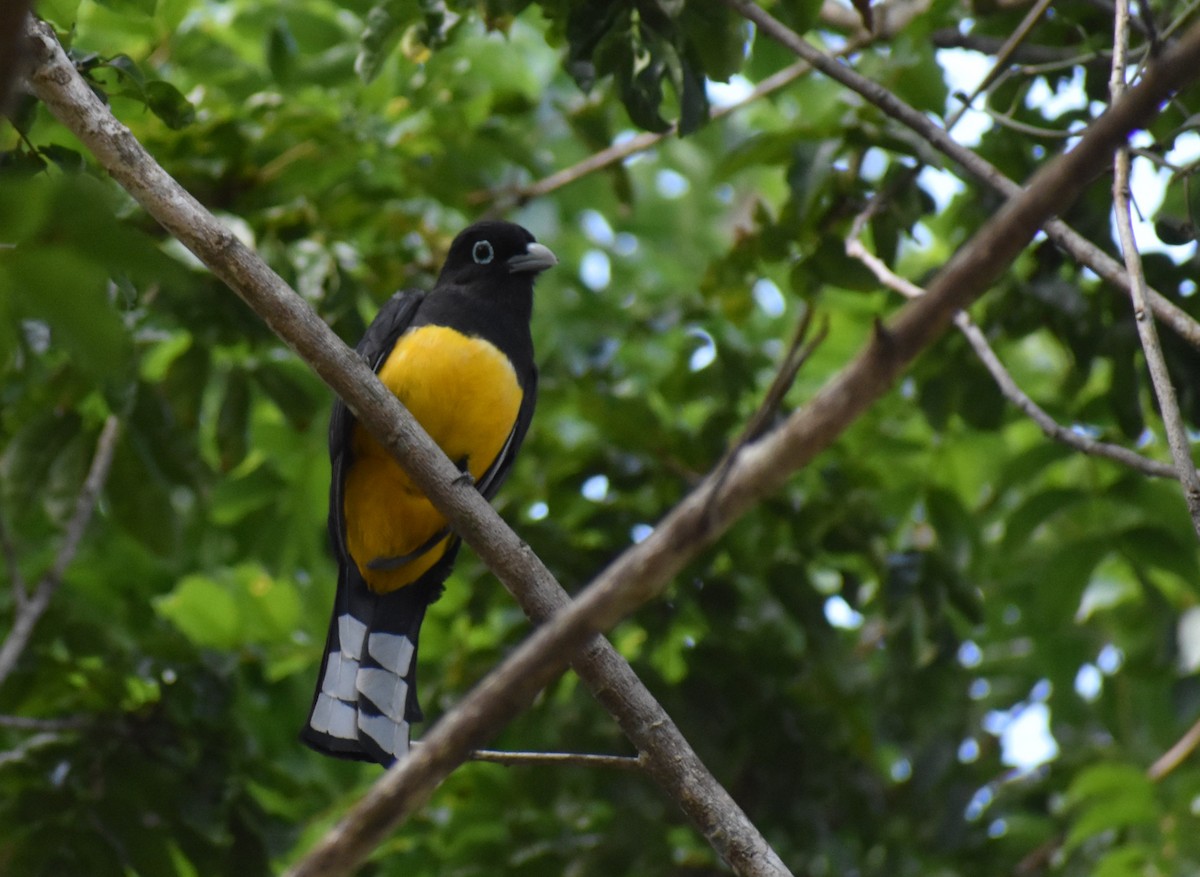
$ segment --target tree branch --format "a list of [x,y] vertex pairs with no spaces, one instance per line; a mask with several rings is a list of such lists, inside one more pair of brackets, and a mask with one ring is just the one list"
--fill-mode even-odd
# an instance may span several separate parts
[[[497,211],[550,193],[634,155],[648,150],[677,133],[677,125],[673,124],[664,132],[643,132],[620,143],[613,144],[570,166],[534,182],[498,190],[479,190],[468,195],[468,202],[477,205],[492,202]],[[879,39],[898,33],[929,6],[928,0],[892,0],[873,8],[877,27],[873,32],[865,30],[857,13],[836,3],[825,2],[821,12],[822,21],[854,33],[837,53],[835,57],[849,57]],[[710,121],[716,121],[737,111],[780,89],[810,72],[814,66],[802,60],[780,70],[758,83],[752,91],[740,100],[718,108],[710,115]]]
[[[981,294],[1024,246],[1050,213],[1071,203],[1087,180],[1103,167],[1128,131],[1152,118],[1162,100],[1198,73],[1192,59],[1200,49],[1199,28],[1152,66],[1141,83],[1090,128],[1073,150],[1050,163],[942,269],[923,298],[906,306],[823,390],[779,428],[743,450],[717,494],[709,478],[666,517],[647,539],[622,554],[581,596],[538,629],[424,736],[424,744],[391,769],[291,873],[295,876],[348,874],[398,822],[412,812],[453,768],[531,700],[583,643],[598,641],[589,635],[610,625],[659,592],[676,572],[747,510],[825,447],[890,387],[901,371],[945,330],[953,314]],[[144,206],[235,289],[344,398],[365,425],[394,454],[483,560],[511,587],[526,579],[552,584],[549,574],[473,488],[459,482],[458,472],[372,374],[286,286],[158,167],[77,77],[51,35],[42,31],[37,42],[42,65],[32,78],[39,95]],[[721,838],[722,855],[743,873],[787,873],[769,847],[735,848],[731,838]],[[704,785],[686,774],[693,766],[656,763],[646,765],[652,775],[665,770],[681,788],[694,791]],[[702,828],[709,837],[725,828],[725,815],[703,800],[700,810],[718,821]],[[656,742],[662,728],[655,723],[645,731]],[[680,796],[681,805],[692,815],[691,802]]]
[[[677,125],[673,124],[662,132],[643,132],[622,142],[613,144],[570,166],[532,183],[516,186],[498,191],[481,190],[468,195],[468,203],[475,204],[493,203],[498,211],[548,194],[641,152],[648,150],[677,132]],[[719,108],[711,114],[710,120],[717,120],[783,87],[811,71],[813,66],[801,60],[763,79],[744,99]],[[844,52],[852,52],[868,41],[864,39],[850,43]]]
[[[640,756],[623,756],[603,754],[579,753],[506,751],[481,749],[468,754],[471,761],[490,763],[506,766],[526,766],[533,765],[594,767],[639,771],[644,765],[644,759]],[[420,746],[419,740],[415,745]]]
[[[891,92],[817,49],[750,0],[721,0],[758,26],[762,32],[794,52],[830,78],[858,94],[884,112],[915,132],[977,179],[1008,198],[1014,198],[1022,187],[976,153],[955,142],[943,128]],[[1120,290],[1130,293],[1130,279],[1123,266],[1060,219],[1053,218],[1045,222],[1043,231],[1063,250]],[[1153,289],[1147,288],[1148,302],[1155,315],[1192,346],[1200,350],[1200,323]]]
[[[1109,459],[1148,476],[1177,479],[1178,475],[1174,466],[1145,457],[1123,446],[1095,440],[1060,424],[1021,389],[989,343],[984,333],[964,310],[954,316],[955,325],[963,334],[1005,397],[1040,428],[1046,436],[1085,454]],[[925,290],[896,274],[877,256],[869,251],[858,237],[847,238],[846,247],[847,254],[865,264],[885,286],[910,299],[925,295]]]
[[[1135,321],[1161,414],[1170,449],[1194,529],[1200,538],[1200,478],[1191,457],[1190,442],[1159,340],[1153,316],[1147,307],[1146,283],[1132,225],[1129,182],[1131,160],[1127,146],[1123,144],[1116,150],[1113,186],[1113,197],[1118,233],[1130,282]],[[1126,58],[1130,17],[1127,0],[1116,0],[1114,22],[1114,46],[1109,99],[1115,103],[1125,92]]]
[[58,718],[35,718],[12,715],[0,714],[0,728],[46,732],[61,732],[81,730],[89,726],[90,720],[84,716],[77,716]]
[[[78,75],[48,26],[32,22],[30,29],[37,65],[29,80],[35,94],[65,126],[77,136],[118,183],[237,294],[350,406],[362,424],[390,451],[461,536],[514,595],[534,622],[545,620],[568,603],[570,598],[531,550],[511,530],[473,486],[462,481],[459,472],[376,376],[289,286],[163,170]],[[677,804],[718,853],[737,873],[745,875],[788,875],[788,870],[724,788],[712,776],[671,719],[627,663],[605,639],[582,634],[558,644],[563,656],[574,655],[573,668],[644,758],[647,772]],[[439,763],[448,771],[501,726],[498,718],[490,724],[473,726],[467,748],[452,750],[457,761]],[[428,778],[414,802],[424,800],[437,780]],[[352,857],[329,873],[344,873],[354,865]],[[524,702],[513,700],[509,717],[532,698],[532,692]],[[529,677],[549,681],[554,672]],[[361,846],[354,854],[360,858],[370,850]]]
[[1046,165],[1017,197],[1010,200],[935,277],[926,295],[908,304],[806,405],[791,415],[782,426],[738,454],[728,475],[714,491],[715,478],[710,476],[662,520],[647,539],[626,551],[565,609],[533,634],[425,735],[423,746],[387,773],[329,834],[288,874],[292,877],[345,874],[449,772],[485,726],[507,720],[561,665],[561,651],[590,631],[606,627],[660,591],[676,572],[747,510],[825,448],[889,388],[904,368],[945,330],[954,315],[981,294],[1029,241],[1051,212],[1069,205],[1096,171],[1108,164],[1113,149],[1132,129],[1152,119],[1163,99],[1200,73],[1192,59],[1200,49],[1199,26],[1149,70],[1141,83],[1090,128],[1073,150]]
[[119,432],[119,421],[115,415],[110,415],[102,427],[90,467],[76,500],[73,515],[67,526],[63,542],[51,567],[40,580],[32,593],[16,601],[13,625],[0,648],[0,686],[12,672],[28,644],[36,625],[48,607],[76,553],[90,520],[100,493],[107,478]]

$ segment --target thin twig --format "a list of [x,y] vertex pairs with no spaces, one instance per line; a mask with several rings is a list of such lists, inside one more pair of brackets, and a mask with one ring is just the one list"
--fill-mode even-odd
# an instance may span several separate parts
[[[642,755],[624,756],[607,754],[476,749],[468,753],[467,760],[478,762],[498,764],[505,766],[579,766],[593,768],[610,768],[626,770],[639,770],[645,767],[645,759]],[[418,748],[423,744],[420,740],[413,740],[411,745]],[[4,717],[0,715],[0,726],[2,726]]]
[[[1113,186],[1113,197],[1119,238],[1130,280],[1135,321],[1177,473],[1195,531],[1200,538],[1200,479],[1191,455],[1190,442],[1163,353],[1152,313],[1147,306],[1146,282],[1132,224],[1129,181],[1131,161],[1128,148],[1124,144],[1116,150]],[[1127,0],[1116,0],[1112,73],[1110,81],[1111,101],[1115,103],[1125,93],[1126,55],[1130,19]]]
[[[962,332],[1004,396],[1038,426],[1047,437],[1088,455],[1110,459],[1148,476],[1177,479],[1176,469],[1171,465],[1145,457],[1123,446],[1095,440],[1059,423],[1022,390],[993,349],[981,328],[964,312],[960,311],[954,318],[955,325]],[[869,251],[859,238],[849,238],[846,243],[846,254],[861,261],[887,287],[908,298],[915,298],[925,294],[925,290],[896,274],[877,256]]]
[[715,468],[713,496],[717,495],[730,472],[734,461],[743,448],[764,435],[778,416],[785,396],[793,384],[799,371],[828,335],[828,320],[824,318],[815,336],[808,339],[814,310],[806,308],[798,323],[784,357],[761,402]]
[[24,740],[17,746],[10,750],[0,751],[0,770],[8,765],[22,761],[33,751],[58,742],[63,738],[60,734],[47,732],[34,735]]
[[604,768],[637,771],[644,767],[644,759],[639,756],[623,756],[603,754],[548,752],[532,752],[479,749],[471,752],[468,758],[473,761],[497,764],[505,766],[578,766],[592,768]]
[[108,475],[119,431],[119,419],[114,415],[109,415],[101,429],[88,473],[76,498],[73,515],[67,525],[62,543],[51,567],[42,577],[33,591],[26,600],[17,604],[12,628],[0,648],[0,686],[8,678],[27,646],[36,626],[59,587],[68,568],[74,559]]
[[[532,183],[510,187],[499,191],[481,190],[467,196],[468,203],[479,204],[496,201],[498,210],[543,196],[573,183],[589,175],[651,148],[678,132],[675,123],[662,132],[643,132],[628,139],[605,148],[570,166]],[[778,90],[811,71],[812,66],[800,60],[761,81],[750,93],[740,100],[714,110],[710,118],[716,120],[736,111]],[[856,38],[842,51],[848,54],[867,42],[865,38]]]
[[982,110],[988,115],[990,119],[1000,126],[1028,136],[1047,139],[1065,140],[1078,135],[1079,131],[1043,127],[1022,122],[1015,119],[1008,113],[1002,113],[989,107]]
[[1037,0],[1014,31],[999,48],[992,68],[976,87],[968,99],[946,122],[947,130],[953,128],[977,97],[991,86],[1007,66],[1020,46],[1028,39],[1033,29],[1050,6],[1053,0]]
[[1175,769],[1200,746],[1200,720],[1197,720],[1181,737],[1178,741],[1153,763],[1147,770],[1147,776],[1154,781],[1160,781]]
[[0,714],[0,728],[48,732],[62,732],[82,730],[91,724],[91,720],[85,716],[73,716],[58,718],[37,718]]

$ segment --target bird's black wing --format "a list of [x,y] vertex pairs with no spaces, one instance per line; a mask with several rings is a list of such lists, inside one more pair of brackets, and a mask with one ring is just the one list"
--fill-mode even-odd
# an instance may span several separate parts
[[[328,531],[335,555],[340,563],[353,563],[346,549],[343,493],[345,478],[350,463],[349,454],[352,428],[355,422],[354,415],[339,397],[334,403],[329,430],[329,447],[331,462],[331,480]],[[405,290],[396,293],[386,302],[368,328],[356,347],[356,352],[376,373],[400,336],[411,324],[418,308],[426,294],[418,290]]]

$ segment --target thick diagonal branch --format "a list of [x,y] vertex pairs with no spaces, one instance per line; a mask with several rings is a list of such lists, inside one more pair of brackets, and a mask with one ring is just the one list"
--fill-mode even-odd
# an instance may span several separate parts
[[710,476],[666,517],[645,541],[625,552],[568,607],[539,629],[426,735],[419,751],[391,770],[318,846],[290,872],[291,877],[343,874],[425,798],[429,787],[451,771],[460,753],[470,748],[480,726],[507,718],[555,674],[552,657],[593,630],[609,626],[661,590],[675,573],[746,511],[824,449],[889,388],[906,366],[944,332],[955,314],[983,293],[1053,212],[1069,206],[1096,171],[1107,164],[1113,148],[1155,115],[1163,99],[1200,74],[1192,60],[1200,50],[1200,26],[1149,70],[1142,83],[1093,125],[1074,150],[1048,164],[936,275],[925,296],[907,305],[854,359],[778,429],[743,450],[724,479]]
[[[291,873],[297,876],[348,874],[396,824],[410,814],[467,755],[528,704],[585,642],[658,593],[678,570],[750,508],[833,441],[890,387],[902,370],[943,332],[954,314],[979,296],[1027,243],[1050,214],[1069,205],[1129,131],[1153,117],[1163,99],[1199,72],[1191,60],[1200,49],[1199,28],[1149,70],[1142,83],[1089,130],[1074,150],[1046,167],[935,278],[926,297],[905,307],[814,399],[779,428],[743,450],[717,492],[708,479],[662,521],[648,539],[624,553],[576,600],[539,628],[424,736],[423,745],[386,774],[338,826]],[[102,136],[85,125],[69,125],[134,194],[157,207],[183,199],[182,212],[157,217],[245,297],[348,403],[372,433],[392,450],[463,536],[508,584],[528,579],[550,584],[549,574],[468,485],[458,485],[457,472],[378,381],[280,281],[149,160],[131,135],[105,112],[97,121],[107,129]],[[67,80],[74,75],[65,58],[51,65],[58,45],[51,39],[42,65],[51,84],[67,88],[66,97],[47,85],[52,110],[78,122],[76,103],[88,105],[90,90]],[[697,788],[689,766],[666,767],[684,788]],[[247,291],[247,277],[263,285]],[[652,736],[662,729],[653,724],[645,730]],[[692,802],[679,798],[686,812]]]
[[[464,539],[505,584],[533,620],[541,622],[566,605],[570,599],[541,562],[459,472],[375,375],[286,283],[160,167],[79,76],[47,26],[33,22],[30,30],[37,66],[29,78],[32,89],[58,119],[80,139],[115,180],[237,294],[352,408],[359,420],[393,454]],[[602,637],[581,636],[563,647],[577,673],[641,754],[646,769],[736,873],[747,875],[787,875],[788,870],[729,794],[709,772],[673,721],[617,651]],[[475,727],[471,748],[477,748],[499,729],[499,723]]]

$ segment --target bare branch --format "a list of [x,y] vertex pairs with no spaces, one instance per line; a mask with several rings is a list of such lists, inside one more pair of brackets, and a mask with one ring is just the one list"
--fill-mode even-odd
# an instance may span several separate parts
[[[164,171],[78,75],[47,26],[31,22],[30,29],[37,67],[28,79],[34,91],[56,117],[78,137],[117,182],[232,289],[350,406],[362,424],[390,451],[461,536],[516,597],[532,620],[543,621],[569,603],[569,597],[541,562],[469,483],[378,378],[286,283]],[[669,716],[607,640],[589,635],[597,626],[557,643],[561,660],[574,655],[573,668],[644,758],[647,772],[677,804],[718,853],[739,875],[788,875],[789,871],[726,790],[715,780]],[[439,751],[439,773],[425,775],[424,784],[409,788],[413,807],[425,798],[436,783],[501,726],[500,718],[484,719],[465,711],[466,746]],[[510,717],[529,703],[540,684],[555,675],[556,662],[550,661],[546,672],[528,675],[527,698],[505,701],[502,715]],[[346,873],[371,847],[360,846],[331,873]],[[398,809],[385,818],[391,822],[402,817]]]
[[[644,132],[601,150],[575,164],[527,185],[518,186],[496,192],[485,190],[472,193],[468,198],[469,203],[480,204],[495,200],[498,209],[513,204],[520,204],[555,191],[634,155],[648,150],[677,132],[677,125],[673,124],[663,132]],[[711,119],[719,119],[783,87],[811,71],[812,67],[807,62],[800,61],[786,67],[760,82],[745,98],[713,111]],[[852,43],[845,51],[850,52],[860,47],[864,41]]]
[[[562,188],[589,175],[649,149],[677,133],[677,125],[673,124],[662,133],[644,132],[601,150],[575,164],[534,182],[497,191],[480,190],[467,197],[470,204],[495,203],[497,209],[514,204],[520,204]],[[929,0],[892,0],[873,9],[877,28],[872,32],[863,29],[857,13],[836,3],[825,3],[821,13],[822,19],[833,26],[855,32],[835,57],[849,57],[873,42],[899,32],[918,15],[927,10]],[[780,70],[763,80],[742,99],[712,111],[710,121],[719,120],[773,93],[810,72],[814,68],[808,62],[800,61]]]
[[[603,649],[593,636],[659,592],[676,572],[752,506],[823,449],[890,387],[902,370],[943,332],[954,314],[981,293],[1027,243],[1048,214],[1069,204],[1131,129],[1152,119],[1163,99],[1200,72],[1190,60],[1200,48],[1199,29],[1153,64],[1139,86],[1087,131],[1074,150],[1050,163],[943,268],[923,298],[907,305],[809,404],[789,417],[782,426],[742,451],[718,494],[708,479],[661,522],[649,537],[623,554],[579,598],[549,619],[424,736],[424,744],[391,769],[291,873],[295,876],[348,874],[390,830],[430,796],[434,787],[472,750],[527,705],[580,648]],[[515,591],[530,580],[544,585],[548,608],[562,597],[546,570],[452,465],[376,378],[284,284],[154,163],[137,142],[80,81],[51,35],[35,28],[41,65],[31,80],[48,107],[86,144],[122,185],[247,301],[348,403],[371,433],[383,442],[483,560]],[[690,795],[709,792],[705,778],[690,775],[698,763],[662,747],[663,733],[678,733],[668,721],[647,724],[639,751],[651,753],[646,769],[661,782],[666,775],[685,810],[738,873],[788,873],[757,833],[726,834],[730,824],[722,799],[691,800]],[[603,701],[628,695],[609,687],[596,694]]]
[[579,766],[591,768],[605,768],[625,770],[640,770],[644,765],[644,759],[639,756],[623,756],[603,754],[507,751],[481,749],[469,753],[469,759],[473,761],[497,764],[505,766]]
[[[1116,150],[1113,189],[1114,207],[1120,241],[1130,279],[1135,321],[1161,414],[1169,445],[1194,528],[1200,537],[1200,477],[1192,460],[1190,442],[1159,340],[1153,316],[1147,306],[1146,283],[1132,225],[1129,182],[1131,160],[1128,148],[1123,144]],[[1118,101],[1125,92],[1126,56],[1130,18],[1127,0],[1115,0],[1114,47],[1110,90],[1112,103]]]
[[[755,24],[764,33],[787,47],[827,76],[860,95],[884,112],[918,134],[974,177],[1008,198],[1014,198],[1022,187],[976,153],[955,142],[944,129],[889,91],[817,49],[750,0],[721,0]],[[1111,284],[1128,293],[1130,286],[1129,277],[1122,265],[1058,218],[1051,218],[1044,223],[1043,230],[1058,246]],[[1153,289],[1147,288],[1149,304],[1155,315],[1192,346],[1200,350],[1200,323]]]
[[[1034,401],[1021,389],[989,343],[984,333],[966,312],[960,311],[954,318],[955,325],[963,334],[1005,397],[1023,413],[1036,423],[1046,436],[1083,453],[1112,460],[1148,476],[1176,479],[1178,474],[1173,466],[1143,456],[1123,446],[1095,440],[1059,423]],[[857,238],[848,238],[846,245],[847,254],[863,262],[885,286],[908,298],[916,298],[925,294],[925,290],[896,274]]]
[[74,716],[58,718],[35,718],[0,714],[0,728],[46,732],[63,732],[80,730],[89,726],[90,720],[84,716]]
[[110,415],[102,427],[88,473],[77,497],[73,514],[67,526],[62,544],[51,567],[40,580],[33,592],[17,603],[13,625],[0,648],[0,686],[8,678],[27,646],[34,629],[48,607],[76,553],[90,520],[100,493],[107,479],[119,430],[119,421],[115,415]]
[[[1019,64],[1049,64],[1071,66],[1092,62],[1103,62],[1104,56],[1101,52],[1082,56],[1077,48],[1069,46],[1058,47],[1054,46],[1024,44],[1011,53],[1011,60]],[[956,28],[946,28],[935,31],[930,38],[937,48],[960,48],[988,55],[999,55],[1008,40],[995,36],[963,33]]]
[[0,751],[0,770],[8,765],[22,761],[33,751],[61,741],[61,735],[56,733],[40,733],[23,740],[18,746],[10,750]]
[[425,735],[425,745],[390,770],[334,829],[290,873],[290,877],[345,874],[398,822],[412,811],[482,733],[478,728],[506,721],[554,672],[563,650],[590,631],[606,627],[660,591],[672,576],[748,509],[822,451],[881,396],[917,355],[939,337],[956,313],[980,295],[1031,239],[1035,230],[1052,211],[1070,204],[1096,170],[1109,162],[1112,150],[1134,128],[1152,118],[1163,98],[1200,73],[1191,59],[1200,49],[1200,27],[1147,71],[1144,80],[1093,126],[1073,150],[1049,163],[973,237],[935,277],[926,295],[908,304],[808,403],[762,439],[744,448],[718,490],[711,475],[662,520],[647,539],[625,552],[559,614],[537,630],[456,707]]
[[1179,766],[1184,760],[1192,754],[1200,743],[1200,720],[1197,720],[1181,737],[1177,742],[1153,763],[1147,770],[1148,777],[1154,781],[1160,781]]

